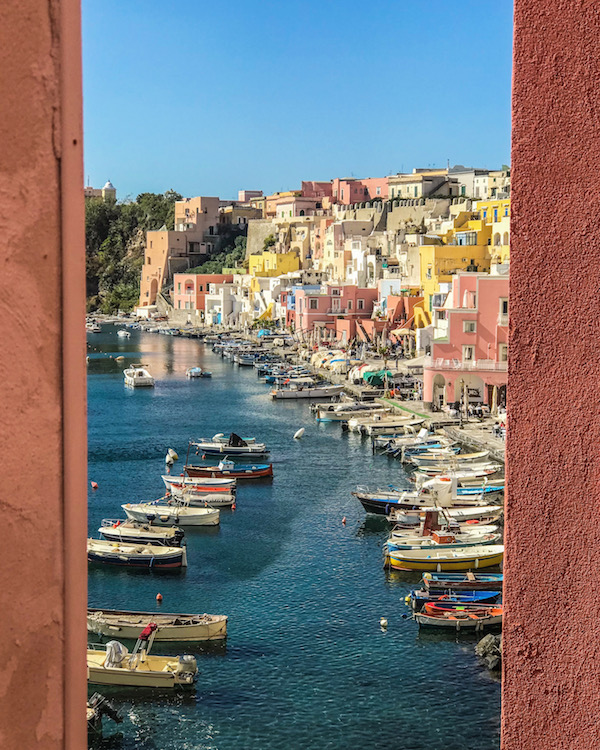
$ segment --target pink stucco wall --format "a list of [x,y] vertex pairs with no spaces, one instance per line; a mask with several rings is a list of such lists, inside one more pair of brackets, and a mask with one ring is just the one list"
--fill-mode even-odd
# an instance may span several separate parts
[[[2,231],[0,289],[0,324],[3,349],[0,448],[6,460],[17,459],[21,474],[17,489],[6,486],[1,494],[3,558],[0,592],[1,627],[0,650],[0,748],[59,750],[86,748],[85,702],[86,694],[86,447],[85,396],[85,277],[82,136],[80,14],[77,0],[8,0],[0,4],[0,142],[3,148],[0,175],[0,224]],[[28,289],[26,310],[19,290]]]
[[598,332],[600,204],[590,183],[600,171],[600,18],[598,1],[516,0],[514,42],[510,328],[510,360],[508,404],[505,588],[504,592],[502,750],[579,750],[600,747],[600,693],[598,689],[600,624],[600,522],[598,366],[594,353]]
[[[233,275],[229,274],[190,274],[181,273],[173,275],[173,300],[174,310],[184,309],[204,311],[205,307],[204,301],[208,290],[208,286],[212,283],[233,283]],[[190,303],[190,307],[186,308],[186,303]]]

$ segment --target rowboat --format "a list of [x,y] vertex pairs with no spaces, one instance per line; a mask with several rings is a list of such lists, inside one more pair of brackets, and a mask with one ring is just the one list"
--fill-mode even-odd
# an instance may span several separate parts
[[101,526],[98,530],[102,537],[109,541],[116,542],[143,544],[162,545],[172,547],[180,547],[184,536],[184,531],[176,527],[156,527],[147,523],[141,523],[137,521],[118,519],[103,519]]
[[87,628],[89,632],[104,636],[117,636],[126,639],[137,639],[141,629],[150,621],[157,625],[155,640],[162,641],[184,642],[188,641],[195,642],[226,639],[227,633],[227,617],[223,615],[196,614],[152,613],[147,612],[89,608],[87,616]]
[[185,465],[184,469],[190,477],[232,477],[238,479],[253,479],[273,476],[273,469],[272,464],[263,464],[249,465],[235,464],[234,462],[225,460],[220,462],[217,466],[203,466]]
[[186,547],[170,547],[158,545],[138,544],[119,542],[113,542],[106,540],[87,539],[87,552],[88,562],[136,568],[146,568],[151,570],[181,568],[187,566]]
[[489,455],[489,451],[486,450],[468,454],[455,454],[449,449],[440,449],[442,450],[433,451],[429,454],[416,455],[411,457],[411,463],[419,467],[437,466],[445,463],[451,466],[456,466],[462,468],[466,468],[465,464],[481,464]]
[[385,542],[384,547],[387,554],[395,550],[436,549],[463,547],[470,547],[478,545],[487,545],[500,543],[502,539],[502,534],[497,532],[495,526],[476,526],[472,532],[462,528],[459,532],[439,531],[433,531],[430,535],[416,534],[412,531],[399,531],[393,532],[389,539]]
[[428,590],[455,590],[459,591],[470,590],[501,590],[503,583],[503,573],[477,573],[470,571],[466,573],[443,573],[427,572],[423,574],[423,583]]
[[[475,524],[492,522],[498,520],[503,511],[502,506],[496,505],[490,506],[457,507],[443,508],[444,515],[450,520],[460,523],[471,523]],[[425,513],[441,509],[436,506],[426,506],[413,511],[409,510],[392,509],[387,517],[388,521],[405,527],[414,527],[424,520]]]
[[419,549],[390,551],[386,559],[387,564],[393,569],[406,570],[435,571],[435,572],[469,570],[497,566],[503,561],[504,545],[477,545],[479,546],[460,547],[437,549]]
[[313,399],[322,398],[331,398],[339,395],[343,390],[343,385],[318,385],[310,378],[298,378],[297,380],[290,383],[288,388],[275,389],[271,391],[271,396],[275,399],[292,399],[309,398]]
[[182,504],[169,505],[158,501],[151,503],[128,503],[121,506],[129,518],[143,522],[150,522],[157,525],[166,526],[207,526],[218,525],[220,521],[220,514],[218,509],[199,507],[192,507]]
[[221,490],[213,492],[209,491],[201,490],[191,487],[187,487],[176,497],[181,501],[192,507],[211,507],[216,508],[232,506],[236,501],[236,495],[235,490]]
[[316,411],[316,421],[321,422],[345,421],[358,415],[365,416],[370,416],[377,413],[383,413],[388,410],[383,405],[373,404],[366,405],[358,403],[356,404],[340,404],[324,406],[319,406]]
[[427,466],[419,466],[414,476],[417,477],[420,473],[429,476],[443,475],[450,477],[454,477],[460,481],[481,479],[487,476],[489,477],[498,472],[503,468],[500,464],[489,462],[478,464],[466,464],[455,469],[446,463]]
[[117,641],[110,641],[104,645],[98,643],[87,648],[88,682],[94,684],[119,686],[173,688],[177,685],[186,686],[193,685],[198,673],[196,659],[189,654],[177,657],[150,655],[145,647],[130,654],[125,646]]
[[130,332],[124,329],[121,329],[117,331],[117,336],[123,338],[130,338]]
[[424,626],[450,628],[459,631],[463,629],[468,629],[480,631],[488,627],[497,627],[502,625],[502,607],[490,608],[483,613],[479,614],[467,611],[457,612],[452,611],[431,613],[415,613],[413,616],[421,628]]
[[154,379],[144,365],[138,364],[132,364],[131,366],[123,371],[124,375],[124,382],[127,387],[153,387],[155,383]]
[[167,490],[171,491],[175,496],[185,488],[190,487],[212,491],[221,488],[230,491],[236,487],[236,480],[233,478],[214,478],[210,477],[202,478],[188,477],[184,475],[177,476],[167,475],[162,475],[162,479]]
[[426,589],[419,589],[417,590],[412,590],[405,600],[414,611],[420,611],[426,603],[431,602],[447,601],[459,604],[491,604],[496,602],[500,596],[500,591],[467,591],[460,593],[443,593],[438,591],[434,592]]

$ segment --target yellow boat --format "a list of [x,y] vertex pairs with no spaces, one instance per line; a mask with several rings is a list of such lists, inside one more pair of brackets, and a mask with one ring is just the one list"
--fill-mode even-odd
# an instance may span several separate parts
[[503,561],[504,545],[476,545],[474,546],[460,546],[437,549],[433,548],[390,551],[386,558],[386,562],[392,569],[441,572],[446,571],[454,571],[473,570],[497,566]]

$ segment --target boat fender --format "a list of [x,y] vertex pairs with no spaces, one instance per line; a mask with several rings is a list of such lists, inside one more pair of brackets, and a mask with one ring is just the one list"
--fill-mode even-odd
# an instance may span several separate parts
[[171,456],[168,452],[167,455],[165,457],[165,463],[169,466],[171,466],[174,462],[173,458]]
[[169,448],[167,454],[175,461],[179,459],[178,455],[174,449]]
[[301,428],[294,434],[293,438],[296,440],[301,439],[303,436],[305,432],[305,428]]
[[388,621],[385,617],[381,617],[383,618],[380,618],[380,625],[382,630],[386,630],[388,626]]
[[98,489],[98,485],[95,481],[91,481],[90,484],[91,484],[91,488],[94,490]]
[[235,510],[236,508],[236,503],[234,502],[231,507],[232,510]]
[[342,523],[345,527],[346,523],[346,519],[345,515],[342,519]]

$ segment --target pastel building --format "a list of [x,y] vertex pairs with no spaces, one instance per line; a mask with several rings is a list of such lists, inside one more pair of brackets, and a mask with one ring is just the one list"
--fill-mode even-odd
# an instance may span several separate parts
[[295,294],[295,307],[294,326],[297,333],[304,335],[312,333],[319,329],[321,336],[345,342],[349,341],[357,335],[358,331],[362,332],[363,338],[367,338],[364,322],[371,319],[378,296],[377,289],[362,288],[350,285],[339,285],[325,284],[318,293],[306,288],[298,289]]
[[388,178],[389,190],[389,197],[403,199],[427,198],[431,196],[450,197],[460,197],[460,186],[457,179],[449,175],[447,170],[415,170],[409,174],[397,174]]
[[300,259],[296,252],[281,253],[265,251],[263,253],[249,256],[248,261],[249,265],[248,272],[252,277],[271,277],[278,276],[300,270]]
[[434,332],[430,364],[424,367],[424,402],[438,407],[459,402],[466,392],[470,403],[485,403],[491,405],[495,397],[497,404],[505,403],[506,395],[508,355],[508,304],[509,276],[477,273],[458,273],[453,280],[451,289],[443,306],[434,308]]
[[388,196],[388,177],[380,178],[367,178],[363,179],[347,178],[337,178],[332,181],[332,198],[335,203],[347,205],[369,201],[375,199],[387,200]]
[[116,201],[116,189],[109,179],[103,187],[98,189],[90,186],[84,186],[84,199],[92,198],[101,199],[105,201]]
[[199,318],[204,318],[205,306],[205,298],[209,291],[209,285],[217,283],[233,283],[233,274],[191,274],[179,273],[173,275],[173,306],[175,310],[187,310],[194,311]]

